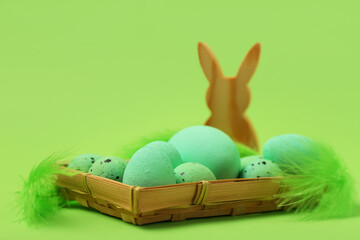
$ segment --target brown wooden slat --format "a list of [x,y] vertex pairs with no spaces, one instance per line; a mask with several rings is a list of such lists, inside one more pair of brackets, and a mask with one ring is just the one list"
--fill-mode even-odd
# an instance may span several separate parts
[[241,200],[247,200],[263,198],[270,197],[278,193],[280,186],[280,182],[273,179],[263,179],[265,180],[257,179],[259,180],[247,181],[237,181],[231,182],[213,183],[209,185],[209,191],[207,196],[206,203],[217,202],[221,202]]
[[139,192],[138,199],[138,212],[145,212],[177,206],[181,205],[192,204],[197,187],[197,183],[193,183],[189,184],[170,185],[166,187],[150,188],[141,188]]
[[[205,205],[193,205],[202,188],[201,182],[142,188],[140,187],[133,187],[114,181],[96,176],[90,175],[86,176],[87,187],[84,187],[83,182],[84,174],[82,173],[71,177],[59,175],[57,183],[61,188],[61,194],[70,200],[76,200],[84,206],[93,208],[105,214],[120,218],[126,222],[139,225],[163,221],[179,221],[194,218],[228,215],[234,216],[242,214],[281,210],[277,206],[274,198],[274,194],[279,193],[281,178],[241,179],[234,179],[210,181]],[[86,192],[88,188],[91,192]]]
[[[100,177],[89,174],[86,178],[87,185],[90,191],[92,196],[109,202],[117,205],[128,210],[131,210],[130,193],[130,186],[125,184],[120,183],[115,181]],[[63,175],[58,175],[57,184],[59,186],[74,190],[80,191],[86,193],[86,189],[83,184],[83,177],[84,173],[82,173],[71,177]]]

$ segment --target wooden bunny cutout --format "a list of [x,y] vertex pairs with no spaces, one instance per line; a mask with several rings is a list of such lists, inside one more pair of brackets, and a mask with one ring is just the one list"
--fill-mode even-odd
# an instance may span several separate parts
[[260,53],[260,44],[256,43],[247,54],[240,67],[236,76],[234,77],[225,77],[222,72],[220,65],[215,55],[212,51],[209,46],[202,42],[198,42],[198,52],[201,66],[210,84],[206,94],[207,104],[211,112],[211,115],[205,124],[219,129],[225,132],[234,140],[244,144],[253,149],[258,149],[258,142],[254,128],[245,114],[250,102],[250,91],[248,84],[255,71],[258,64]]

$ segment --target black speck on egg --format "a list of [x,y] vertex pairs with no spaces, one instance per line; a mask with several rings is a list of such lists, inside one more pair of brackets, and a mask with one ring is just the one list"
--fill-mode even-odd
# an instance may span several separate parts
[[257,176],[257,178],[260,178],[260,176]]
[[89,170],[92,172],[93,170],[94,169]]
[[104,164],[102,163],[104,162],[100,162],[100,165]]
[[111,162],[111,159],[107,159],[103,162],[107,163]]
[[119,179],[119,176],[116,176],[116,179]]
[[258,162],[258,165],[260,165],[260,162]]
[[251,166],[254,166],[254,164],[251,164]]
[[182,179],[183,182],[186,180]]
[[91,157],[91,160],[95,160],[94,157]]
[[264,161],[261,162],[263,163],[261,164],[266,165],[266,162]]
[[93,160],[91,161],[92,165],[95,161]]

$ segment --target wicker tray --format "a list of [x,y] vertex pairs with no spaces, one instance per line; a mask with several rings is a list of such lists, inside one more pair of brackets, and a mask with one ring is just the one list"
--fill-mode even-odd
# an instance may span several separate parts
[[83,206],[93,208],[101,212],[121,219],[126,222],[139,225],[164,221],[178,221],[185,220],[189,218],[197,218],[229,215],[233,216],[250,213],[255,213],[280,210],[283,210],[277,206],[275,195],[281,191],[281,178],[234,179],[196,182],[153,187],[140,187],[127,185],[122,183],[86,173],[80,173],[71,177],[63,175],[58,175],[57,184],[59,186],[64,197],[69,200],[75,200]]

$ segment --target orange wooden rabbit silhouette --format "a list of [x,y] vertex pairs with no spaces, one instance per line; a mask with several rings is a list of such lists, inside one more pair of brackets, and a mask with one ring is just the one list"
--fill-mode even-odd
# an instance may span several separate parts
[[254,128],[245,114],[250,102],[250,91],[248,84],[255,71],[258,64],[260,53],[260,44],[258,43],[251,48],[244,59],[235,77],[225,77],[222,72],[220,65],[215,55],[212,51],[209,46],[202,42],[198,42],[198,52],[201,66],[210,84],[206,94],[207,105],[211,111],[211,115],[205,124],[219,129],[225,132],[234,140],[244,144],[254,149],[258,149],[258,142]]

